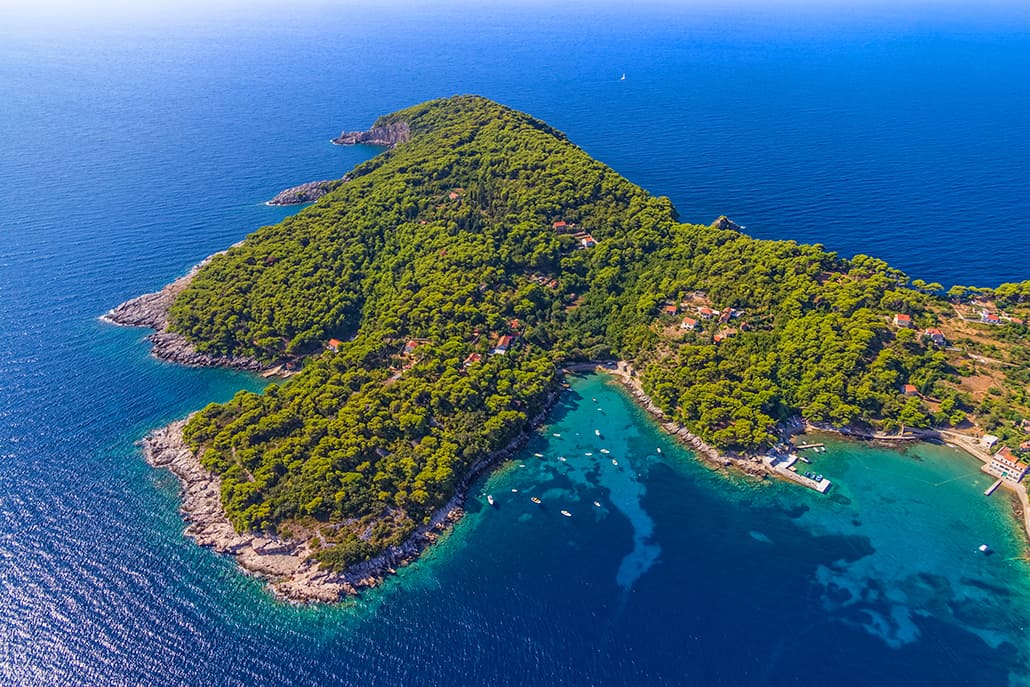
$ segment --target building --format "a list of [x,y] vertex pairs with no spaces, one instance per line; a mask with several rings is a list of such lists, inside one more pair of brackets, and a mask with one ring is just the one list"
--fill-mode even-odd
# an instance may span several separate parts
[[497,343],[491,354],[505,354],[508,350],[514,340],[514,337],[510,335],[504,335],[499,338]]
[[463,368],[467,368],[473,364],[481,361],[482,357],[479,353],[471,353],[463,362]]
[[587,234],[587,235],[582,237],[580,240],[582,247],[587,249],[595,247],[597,244],[596,240],[591,235]]
[[700,316],[704,319],[709,319],[715,316],[715,311],[708,307],[700,307],[698,310]]
[[1001,323],[1000,317],[996,314],[985,309],[981,311],[981,321],[988,324],[997,325]]
[[987,449],[991,449],[999,440],[998,436],[986,434],[981,437],[980,442],[981,446]]
[[947,341],[942,331],[936,328],[926,329],[924,333],[924,338],[928,338],[935,346],[944,347],[947,345]]
[[552,224],[552,228],[556,231],[564,231],[568,229],[568,224],[564,221],[556,221]]
[[902,390],[903,395],[908,396],[914,396],[918,395],[918,390],[916,386],[910,383],[903,385]]
[[678,314],[678,309],[677,305],[673,304],[667,304],[663,306],[662,312],[667,315],[671,315],[674,316]]
[[724,308],[720,314],[719,323],[726,323],[730,320],[733,315],[734,310],[729,307]]
[[689,317],[685,317],[680,326],[683,330],[696,330],[699,325],[698,321]]
[[339,347],[342,346],[343,342],[335,338],[331,338],[327,343],[327,347],[334,352],[339,350]]
[[910,315],[902,313],[899,313],[894,316],[894,324],[899,327],[906,328],[911,328],[912,322]]
[[1015,483],[1019,482],[1027,472],[1027,466],[1021,463],[1008,447],[1004,447],[991,457],[991,462],[986,466],[986,471],[990,474],[1008,481]]
[[410,355],[415,351],[419,344],[418,342],[413,340],[409,340],[405,345],[403,351],[404,355]]

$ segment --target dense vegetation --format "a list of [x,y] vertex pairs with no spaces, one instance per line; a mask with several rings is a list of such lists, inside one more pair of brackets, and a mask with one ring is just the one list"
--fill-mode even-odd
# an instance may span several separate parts
[[[933,325],[940,299],[881,261],[861,255],[848,261],[819,247],[750,239],[728,222],[708,227],[680,224],[668,199],[653,197],[590,157],[544,123],[481,98],[460,97],[426,103],[383,118],[376,124],[407,121],[412,139],[356,168],[339,188],[280,225],[263,228],[204,268],[172,306],[172,326],[205,351],[258,357],[269,362],[303,358],[302,373],[260,395],[242,391],[228,404],[210,405],[188,423],[187,436],[207,467],[221,475],[225,508],[238,529],[317,528],[325,564],[340,568],[402,539],[453,495],[476,462],[509,444],[557,387],[555,367],[561,360],[618,357],[633,360],[655,401],[702,437],[726,449],[753,450],[772,442],[777,424],[795,414],[838,425],[861,422],[885,429],[962,421],[968,400],[947,384],[957,373],[943,352],[890,320],[895,312],[907,313],[921,326]],[[683,317],[710,305],[719,315],[689,331],[678,326]],[[932,409],[918,395],[901,395],[906,382],[940,398]],[[516,337],[507,352],[490,354],[504,336]],[[598,245],[583,249],[583,230]]]

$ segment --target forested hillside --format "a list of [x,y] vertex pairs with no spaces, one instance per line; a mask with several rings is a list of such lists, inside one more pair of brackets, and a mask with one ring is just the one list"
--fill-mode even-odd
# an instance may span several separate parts
[[[346,182],[305,210],[275,226],[264,227],[202,269],[170,309],[172,326],[202,351],[303,364],[300,374],[260,395],[242,392],[227,404],[209,406],[189,423],[186,434],[207,467],[221,476],[225,509],[238,529],[319,530],[324,563],[341,568],[399,541],[451,498],[474,463],[509,444],[557,387],[556,365],[566,360],[618,357],[632,361],[657,403],[709,442],[726,449],[756,450],[772,442],[777,423],[795,414],[839,425],[862,422],[885,429],[962,421],[975,400],[961,390],[953,361],[922,330],[938,322],[944,301],[881,261],[861,255],[848,261],[818,247],[751,239],[726,220],[712,226],[680,224],[669,199],[652,196],[593,159],[541,121],[474,96],[427,102],[381,119],[375,125],[407,122],[411,138],[351,171]],[[1010,329],[1020,346],[1026,339],[1025,324]],[[913,325],[896,325],[898,313],[910,316]]]

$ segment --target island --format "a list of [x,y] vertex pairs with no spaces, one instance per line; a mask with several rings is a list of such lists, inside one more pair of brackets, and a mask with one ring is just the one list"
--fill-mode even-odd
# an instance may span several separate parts
[[[683,223],[669,199],[652,195],[590,156],[545,122],[478,96],[458,96],[424,103],[380,118],[368,132],[344,134],[333,143],[373,143],[388,148],[325,187],[315,203],[274,226],[263,227],[160,292],[135,299],[107,313],[113,323],[152,327],[155,355],[185,364],[222,365],[290,375],[259,393],[245,391],[148,435],[143,446],[149,462],[172,469],[182,480],[188,534],[268,579],[276,594],[299,601],[332,601],[374,585],[433,542],[461,514],[465,495],[475,479],[516,451],[559,396],[566,371],[596,367],[619,375],[637,399],[704,459],[768,477],[798,428],[817,428],[880,441],[934,439],[987,447],[1024,466],[1030,443],[1029,281],[990,289],[926,284],[866,254],[845,258],[818,245],[753,239],[725,216],[708,225]],[[1005,484],[1026,499],[1023,483],[1009,478]]]

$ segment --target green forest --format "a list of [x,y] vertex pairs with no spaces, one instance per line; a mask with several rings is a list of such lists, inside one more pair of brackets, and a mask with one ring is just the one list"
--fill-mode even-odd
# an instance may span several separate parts
[[[229,403],[208,405],[187,424],[186,439],[221,480],[224,509],[239,530],[318,529],[322,564],[339,569],[398,543],[459,491],[474,465],[510,444],[558,391],[562,362],[619,358],[633,362],[645,389],[666,412],[724,451],[757,451],[775,441],[778,424],[795,415],[838,426],[860,424],[887,431],[962,423],[978,402],[957,381],[963,373],[943,349],[919,332],[936,325],[947,302],[934,289],[869,256],[844,259],[820,246],[750,239],[728,220],[706,226],[682,223],[668,198],[653,196],[589,156],[546,123],[482,98],[465,96],[427,102],[380,119],[375,125],[406,121],[412,138],[352,170],[336,190],[278,225],[262,228],[203,268],[171,307],[169,324],[203,352],[255,356],[269,364],[293,361],[301,372],[261,394],[240,391]],[[1030,288],[1010,284],[997,296],[1021,305]],[[1019,347],[1027,341],[1022,323],[1003,328]],[[956,300],[976,297],[976,291],[961,286]],[[898,313],[911,317],[911,328],[894,324]]]

